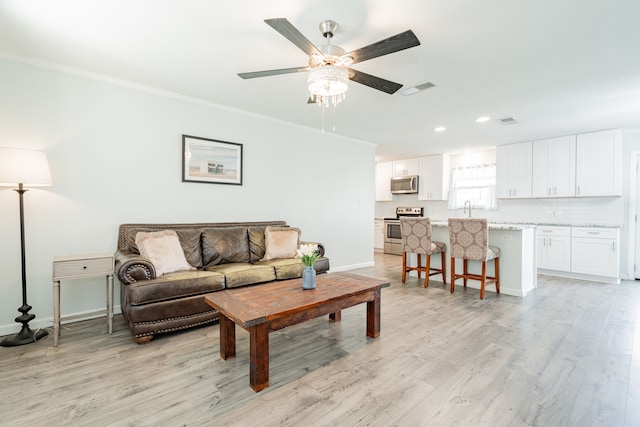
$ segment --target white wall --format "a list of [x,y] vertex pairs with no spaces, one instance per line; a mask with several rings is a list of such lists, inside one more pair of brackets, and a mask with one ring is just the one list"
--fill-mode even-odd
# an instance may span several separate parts
[[[265,220],[283,220],[302,229],[304,239],[324,242],[333,269],[373,264],[374,170],[375,145],[255,116],[194,100],[113,84],[108,81],[23,63],[0,59],[0,145],[42,150],[47,153],[53,177],[53,187],[31,190],[25,194],[28,301],[37,317],[32,327],[51,326],[52,311],[51,261],[53,256],[100,252],[114,253],[118,228],[119,223],[138,222],[142,223]],[[181,182],[181,134],[222,140],[244,144],[244,177],[242,186]],[[16,193],[5,187],[0,190],[0,336],[20,329],[13,320],[21,303],[18,198]],[[105,306],[104,280],[97,278],[62,282],[62,315],[94,311]],[[119,300],[119,285],[116,280],[116,304]]]

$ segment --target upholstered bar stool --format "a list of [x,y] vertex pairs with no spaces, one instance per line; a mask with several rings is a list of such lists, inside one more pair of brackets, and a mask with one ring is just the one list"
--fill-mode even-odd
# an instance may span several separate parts
[[[488,227],[486,219],[466,218],[449,218],[448,222],[449,228],[450,245],[451,267],[451,277],[450,292],[454,294],[454,283],[456,279],[462,278],[466,288],[468,279],[477,280],[481,281],[480,292],[480,299],[484,299],[485,285],[495,284],[497,293],[500,293],[500,279],[499,264],[500,250],[499,248],[488,245]],[[468,273],[468,260],[482,261],[482,273],[478,274]],[[463,274],[455,274],[455,259],[460,257],[463,261]],[[487,276],[487,261],[494,260],[495,276]]]
[[[403,252],[402,257],[403,268],[402,275],[402,284],[406,279],[406,273],[410,271],[417,271],[419,279],[421,277],[421,273],[425,272],[424,288],[428,287],[429,281],[429,277],[432,275],[442,274],[443,281],[446,285],[446,263],[445,259],[446,245],[441,242],[435,242],[431,240],[432,233],[430,219],[424,218],[400,217]],[[431,255],[441,253],[441,269],[431,268]],[[413,253],[417,254],[417,267],[407,266],[407,253]],[[426,264],[423,268],[421,264],[421,256],[426,254]]]

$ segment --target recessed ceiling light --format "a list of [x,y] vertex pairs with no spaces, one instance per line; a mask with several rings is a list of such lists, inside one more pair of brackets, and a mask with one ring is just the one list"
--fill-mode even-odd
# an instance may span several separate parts
[[433,130],[437,132],[442,132],[446,130],[446,127],[439,126],[441,127],[437,127]]
[[490,120],[490,117],[486,116],[481,116],[483,117],[478,117],[476,120],[476,122],[481,123],[486,122]]

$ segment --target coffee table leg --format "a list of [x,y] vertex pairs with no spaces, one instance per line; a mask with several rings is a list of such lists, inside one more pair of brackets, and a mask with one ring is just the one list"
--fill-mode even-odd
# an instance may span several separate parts
[[330,322],[337,322],[341,321],[341,311],[337,311],[337,312],[329,314],[329,318]]
[[380,334],[380,311],[381,291],[380,287],[374,290],[374,301],[367,301],[367,336],[371,338],[377,338]]
[[226,360],[232,358],[236,356],[235,329],[235,324],[232,320],[221,314],[220,314],[219,318],[220,332],[220,355],[222,359]]
[[269,386],[269,339],[266,324],[262,323],[249,328],[250,338],[250,386],[256,393]]

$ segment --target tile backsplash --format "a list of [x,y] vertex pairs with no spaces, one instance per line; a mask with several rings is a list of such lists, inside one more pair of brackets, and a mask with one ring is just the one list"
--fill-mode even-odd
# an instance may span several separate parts
[[[486,218],[492,222],[510,222],[585,225],[618,226],[624,224],[624,197],[600,197],[598,198],[570,198],[548,199],[504,199],[498,201],[498,209],[492,210],[472,210],[472,217]],[[395,217],[395,208],[399,206],[424,206],[424,215],[436,220],[444,220],[449,217],[460,217],[465,216],[462,209],[450,210],[446,201],[419,201],[415,195],[399,195],[398,200],[391,202],[376,202],[376,218]]]

